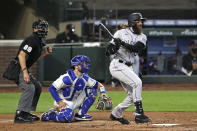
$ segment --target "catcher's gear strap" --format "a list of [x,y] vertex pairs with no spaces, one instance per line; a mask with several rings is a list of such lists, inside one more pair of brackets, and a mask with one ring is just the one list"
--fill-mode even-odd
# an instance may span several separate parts
[[55,100],[57,102],[61,100],[61,98],[60,98],[56,89],[52,84],[49,88],[49,90],[51,94]]
[[106,91],[104,86],[101,86],[100,89],[100,94],[103,94],[104,93],[105,95]]

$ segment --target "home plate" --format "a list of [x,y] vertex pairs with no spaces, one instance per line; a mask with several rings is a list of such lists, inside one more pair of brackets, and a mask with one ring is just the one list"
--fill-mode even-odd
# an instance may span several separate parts
[[173,124],[167,123],[169,124],[153,124],[151,125],[160,126],[176,126],[181,124]]

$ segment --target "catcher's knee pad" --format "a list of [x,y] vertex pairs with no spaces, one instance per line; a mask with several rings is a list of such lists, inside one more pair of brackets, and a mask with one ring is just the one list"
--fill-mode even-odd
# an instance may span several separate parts
[[87,112],[94,102],[96,98],[95,97],[91,95],[91,96],[88,97],[83,103],[81,107],[81,114],[83,115],[87,113]]
[[72,119],[74,115],[74,111],[72,109],[68,108],[64,109],[60,109],[62,110],[58,113],[57,117],[57,121],[62,122],[67,122],[65,123],[69,122],[72,122]]

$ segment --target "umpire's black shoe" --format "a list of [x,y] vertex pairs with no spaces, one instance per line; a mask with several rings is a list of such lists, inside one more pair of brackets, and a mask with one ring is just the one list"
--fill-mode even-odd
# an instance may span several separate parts
[[20,111],[20,113],[16,113],[14,120],[14,123],[32,123],[33,122],[32,117],[31,118],[27,112]]
[[138,123],[144,123],[151,122],[151,119],[145,115],[143,114],[139,115],[136,115],[135,118],[135,122]]
[[130,123],[127,119],[123,118],[117,118],[111,114],[110,117],[110,119],[114,121],[118,121],[123,124],[129,124]]
[[41,119],[39,117],[33,114],[29,113],[29,114],[33,121],[39,121]]

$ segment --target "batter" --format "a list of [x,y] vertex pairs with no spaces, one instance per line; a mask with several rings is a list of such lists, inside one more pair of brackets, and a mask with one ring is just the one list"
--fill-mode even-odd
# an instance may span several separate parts
[[[138,123],[143,123],[152,121],[144,114],[144,111],[142,105],[142,82],[140,78],[138,76],[138,72],[134,73],[133,65],[135,61],[138,56],[138,53],[142,51],[146,46],[147,39],[146,35],[142,33],[142,24],[145,19],[142,17],[141,13],[133,13],[129,15],[128,20],[128,28],[119,30],[114,34],[115,39],[112,40],[112,44],[118,48],[112,48],[113,52],[112,52],[111,56],[113,59],[110,64],[110,67],[109,67],[111,75],[115,78],[119,80],[123,88],[124,88],[128,95],[119,105],[115,107],[111,114],[110,118],[111,120],[115,120],[120,122],[123,124],[129,124],[130,122],[124,118],[123,117],[123,112],[132,105],[134,104],[135,106],[135,122]],[[114,49],[117,49],[115,53]]]

